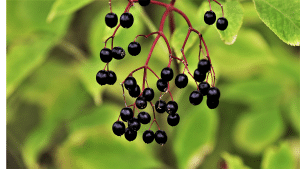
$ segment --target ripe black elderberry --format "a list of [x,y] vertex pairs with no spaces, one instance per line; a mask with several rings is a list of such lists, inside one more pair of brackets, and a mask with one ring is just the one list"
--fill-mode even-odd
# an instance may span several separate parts
[[184,74],[178,74],[175,79],[175,85],[179,88],[183,88],[187,86],[188,82],[188,77]]
[[132,14],[128,12],[124,13],[123,13],[120,18],[120,23],[123,28],[129,28],[133,25],[134,21],[134,18]]
[[194,78],[197,82],[201,82],[205,80],[206,76],[206,73],[201,73],[200,70],[196,69],[194,72]]
[[108,77],[107,84],[112,85],[116,82],[117,78],[116,74],[112,71],[108,71],[107,74],[108,72]]
[[105,17],[105,22],[108,27],[112,28],[116,26],[118,22],[118,18],[116,14],[114,13],[108,13]]
[[226,18],[222,17],[220,17],[217,21],[216,25],[218,29],[223,31],[224,30],[227,28],[228,24],[228,22]]
[[175,126],[179,123],[180,119],[180,116],[176,113],[174,114],[169,114],[167,118],[167,121],[170,126]]
[[141,47],[139,43],[137,42],[131,42],[128,46],[128,51],[130,55],[135,56],[139,54],[141,50]]
[[143,141],[148,144],[152,142],[153,142],[155,135],[153,131],[151,130],[146,130],[143,134]]
[[162,69],[161,74],[161,79],[162,79],[167,82],[173,79],[173,74],[174,76],[173,71],[170,67],[164,67],[166,68]]
[[199,87],[199,89],[203,96],[207,95],[208,91],[208,90],[210,87],[209,83],[205,82],[201,82],[198,87]]
[[219,103],[219,99],[214,100],[212,99],[207,99],[207,104],[208,108],[212,109],[216,109],[214,108],[218,107]]
[[112,50],[112,57],[118,60],[120,60],[124,58],[126,54],[124,49],[121,47],[114,47]]
[[194,105],[198,105],[202,102],[203,98],[203,96],[200,91],[196,90],[194,91],[193,91],[190,95],[189,99],[190,103]]
[[211,25],[215,22],[216,18],[216,16],[214,12],[212,11],[207,11],[204,16],[204,20],[206,24]]
[[128,92],[129,90],[129,95],[134,98],[138,97],[139,96],[141,92],[140,93],[140,89],[139,85],[136,85],[134,89],[129,89]]
[[210,61],[206,59],[201,59],[198,64],[198,68],[201,73],[206,73],[210,70],[211,66]]
[[164,113],[166,109],[166,102],[162,100],[160,100],[155,103],[155,108],[158,113]]
[[100,70],[97,74],[96,77],[96,81],[99,83],[97,84],[103,85],[107,84],[108,78],[108,72],[104,70]]
[[128,76],[124,82],[125,88],[128,90],[134,90],[135,86],[136,88],[137,83],[135,78],[131,76]]
[[166,105],[166,112],[171,114],[175,114],[177,112],[178,108],[178,104],[174,101],[169,101]]
[[207,98],[211,100],[218,100],[220,97],[220,90],[219,89],[215,87],[212,87],[208,89]]
[[166,131],[161,130],[157,130],[155,134],[155,140],[157,143],[162,145],[166,143],[167,141],[167,136],[165,132]]
[[125,124],[121,121],[117,121],[113,124],[112,129],[115,135],[120,136],[124,134],[125,130]]
[[103,48],[100,52],[100,57],[101,61],[105,63],[109,63],[112,59],[112,54],[111,50],[107,48]]
[[139,121],[136,117],[133,117],[132,119],[128,121],[128,128],[134,131],[138,131],[140,129],[141,125]]
[[135,102],[137,108],[142,109],[146,108],[147,106],[147,102],[145,98],[141,96],[137,98]]
[[158,79],[157,84],[156,84],[159,91],[164,92],[167,90],[168,86],[168,82],[167,82],[162,79]]
[[150,0],[138,0],[139,4],[142,6],[148,6],[150,4]]
[[126,107],[122,109],[120,113],[121,119],[126,122],[129,120],[133,118],[133,112],[131,108],[127,107]]
[[137,132],[132,130],[128,128],[126,128],[125,131],[125,137],[128,141],[132,141],[136,139],[137,135]]
[[154,90],[151,88],[145,88],[143,92],[143,96],[146,100],[147,101],[152,101],[152,100],[154,97]]
[[138,120],[143,124],[148,124],[151,120],[151,116],[146,112],[143,111],[139,113],[138,116]]

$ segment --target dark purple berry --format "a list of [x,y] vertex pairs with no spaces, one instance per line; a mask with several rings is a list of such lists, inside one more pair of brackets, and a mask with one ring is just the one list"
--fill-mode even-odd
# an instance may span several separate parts
[[139,4],[142,6],[148,6],[150,4],[150,0],[138,0]]
[[139,85],[136,85],[134,89],[129,89],[128,92],[129,90],[129,95],[134,98],[138,97],[139,96],[141,92],[140,93],[140,89]]
[[168,81],[172,80],[174,75],[173,74],[173,70],[169,67],[165,67],[167,68],[162,69],[161,74],[161,79],[163,79],[163,80],[168,82]]
[[174,114],[169,114],[167,118],[167,121],[170,126],[175,126],[179,123],[180,119],[180,116],[176,113]]
[[151,116],[146,112],[143,111],[139,113],[138,116],[138,120],[143,124],[148,124],[151,120]]
[[132,14],[128,12],[126,12],[122,14],[120,18],[120,23],[123,28],[129,28],[133,25],[134,21],[134,18]]
[[158,79],[157,83],[156,84],[159,91],[164,92],[167,90],[168,86],[168,82],[167,82],[162,79]]
[[120,136],[124,134],[125,130],[125,124],[121,121],[117,121],[113,124],[112,129],[114,134],[118,136]]
[[204,20],[206,24],[211,25],[215,22],[216,18],[216,16],[214,12],[212,11],[207,11],[204,16]]
[[112,57],[118,60],[120,60],[124,58],[126,54],[124,49],[121,47],[114,47],[112,50]]
[[134,117],[128,121],[128,128],[134,131],[138,131],[140,129],[141,125],[139,121],[136,117]]
[[155,140],[157,143],[162,145],[166,143],[167,141],[167,136],[165,132],[166,131],[161,130],[157,130],[155,134]]
[[208,108],[212,109],[216,109],[214,108],[218,107],[219,103],[219,99],[214,100],[208,99],[207,100],[207,104]]
[[178,108],[178,104],[174,101],[169,101],[166,105],[166,112],[171,114],[175,114],[177,112]]
[[201,59],[198,64],[198,70],[202,73],[206,73],[210,70],[211,66],[210,61],[206,59]]
[[137,42],[131,42],[128,46],[128,53],[133,56],[135,56],[139,54],[141,50],[141,47],[139,43]]
[[116,14],[114,13],[108,13],[105,17],[105,22],[108,27],[112,28],[116,26],[118,22],[118,18]]
[[203,98],[203,96],[200,91],[196,90],[194,91],[193,91],[190,95],[189,99],[190,103],[194,105],[198,105],[202,102]]
[[201,82],[205,80],[206,76],[206,73],[201,73],[197,68],[194,72],[194,78],[197,82]]
[[222,17],[221,17],[217,20],[216,27],[217,25],[217,29],[222,30],[222,31],[226,29],[228,25],[228,22],[226,18]]
[[97,74],[96,77],[96,81],[99,83],[97,84],[103,85],[107,84],[108,80],[108,72],[104,70],[100,70]]
[[164,113],[166,109],[166,102],[162,100],[160,100],[155,103],[155,108],[158,113]]
[[145,109],[147,106],[147,102],[145,98],[141,96],[137,98],[135,102],[137,108],[141,109]]
[[212,87],[208,89],[207,98],[211,100],[218,100],[220,97],[220,90],[219,89],[215,87]]
[[112,54],[111,50],[107,48],[103,48],[100,52],[100,57],[101,61],[105,63],[109,63],[112,59]]
[[129,120],[133,118],[133,112],[131,108],[127,107],[126,107],[122,109],[120,113],[121,119],[126,122]]
[[153,131],[151,130],[146,130],[143,134],[143,141],[148,144],[152,142],[153,142],[155,135]]
[[132,141],[136,139],[137,135],[137,132],[132,130],[128,128],[126,128],[125,131],[125,137],[128,141]]
[[112,71],[108,71],[108,77],[107,84],[112,85],[116,82],[117,78],[116,74]]
[[154,97],[154,90],[151,88],[145,88],[143,92],[143,96],[146,100],[147,101],[152,101],[152,100]]
[[133,90],[137,85],[136,79],[134,77],[130,76],[129,76],[125,79],[124,84],[126,89],[129,90]]
[[199,87],[199,89],[203,96],[207,95],[208,91],[208,90],[210,87],[209,83],[205,82],[201,82],[198,87]]
[[178,74],[175,79],[175,85],[179,88],[183,88],[187,86],[188,82],[188,77],[184,74]]

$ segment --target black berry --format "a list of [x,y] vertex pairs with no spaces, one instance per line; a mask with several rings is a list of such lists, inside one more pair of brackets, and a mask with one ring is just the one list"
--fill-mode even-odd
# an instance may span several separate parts
[[228,25],[228,22],[226,18],[222,17],[221,17],[217,20],[216,27],[217,25],[217,29],[222,30],[222,31],[226,29]]
[[164,113],[166,109],[166,102],[162,100],[160,100],[155,103],[155,108],[158,113]]
[[207,99],[207,104],[208,108],[213,109],[215,109],[219,104],[219,99],[214,100],[212,99]]
[[128,141],[132,141],[136,139],[137,135],[137,132],[132,130],[128,128],[126,128],[125,131],[125,137]]
[[143,124],[148,124],[151,120],[151,116],[146,112],[143,111],[139,113],[138,116],[138,120]]
[[108,72],[104,70],[100,70],[97,74],[96,77],[96,81],[99,83],[97,84],[103,85],[107,84],[108,78]]
[[147,101],[152,101],[152,100],[154,97],[154,90],[151,88],[145,88],[143,92],[143,96],[146,100]]
[[155,140],[157,143],[162,145],[166,143],[167,141],[167,136],[165,132],[166,131],[161,130],[157,130],[155,134]]
[[122,109],[120,113],[121,119],[126,122],[129,120],[133,118],[133,112],[131,108],[127,107],[126,107]]
[[143,141],[148,144],[152,142],[153,142],[155,135],[153,131],[151,130],[146,130],[143,134]]
[[107,84],[112,85],[116,82],[117,78],[116,74],[112,71],[108,71],[107,74],[108,72],[108,77]]
[[162,79],[158,79],[157,84],[156,84],[159,91],[164,92],[167,90],[168,86],[168,82],[167,82]]
[[183,88],[187,86],[188,82],[188,77],[184,74],[178,74],[175,79],[175,85],[179,88]]
[[100,57],[101,61],[105,63],[109,63],[112,59],[112,54],[111,50],[107,48],[103,48],[100,52]]
[[139,4],[142,6],[148,6],[150,4],[150,0],[138,0]]
[[114,13],[108,13],[105,17],[105,22],[108,27],[112,28],[116,26],[118,22],[118,18],[116,14]]
[[137,42],[131,42],[128,46],[128,53],[133,56],[135,56],[139,54],[141,50],[141,47],[139,43]]
[[128,121],[128,128],[134,131],[138,131],[140,129],[141,125],[139,121],[136,117],[134,117]]
[[162,69],[161,74],[161,79],[163,79],[165,81],[169,81],[173,79],[173,70],[169,67],[164,67],[166,68]]
[[129,95],[134,98],[135,98],[139,96],[141,92],[140,93],[140,89],[139,85],[136,85],[135,88],[127,90],[129,91]]
[[208,90],[210,87],[209,83],[205,82],[201,82],[198,87],[199,87],[199,89],[203,96],[207,95],[208,91]]
[[118,60],[120,60],[124,58],[126,54],[124,49],[121,47],[114,47],[112,50],[112,57]]
[[124,13],[123,13],[120,18],[120,23],[123,28],[129,28],[133,25],[134,21],[134,18],[132,14],[128,12]]
[[220,97],[220,90],[219,89],[215,87],[212,87],[208,89],[207,98],[213,100],[218,100]]
[[203,98],[203,96],[200,91],[196,90],[194,91],[193,91],[190,95],[189,99],[190,103],[194,105],[198,105],[202,102]]
[[174,114],[169,114],[167,118],[167,121],[170,126],[175,126],[179,123],[180,119],[180,116],[176,113]]
[[132,90],[136,87],[137,83],[135,78],[131,76],[128,76],[124,82],[125,88],[128,90]]
[[212,11],[207,11],[204,16],[204,20],[206,24],[211,25],[215,22],[216,18],[216,16],[214,12]]
[[199,72],[201,71],[197,69],[194,71],[194,78],[197,82],[201,82],[205,80],[206,76],[206,73]]
[[166,105],[166,112],[171,114],[175,114],[177,112],[178,108],[178,104],[174,101],[169,101]]
[[113,124],[112,129],[115,135],[120,136],[124,134],[125,130],[125,124],[121,121],[117,121]]
[[211,65],[209,60],[205,59],[201,59],[198,64],[198,68],[201,73],[207,73],[210,69]]
[[137,108],[142,109],[146,108],[147,106],[147,102],[145,98],[141,96],[137,98],[135,102]]

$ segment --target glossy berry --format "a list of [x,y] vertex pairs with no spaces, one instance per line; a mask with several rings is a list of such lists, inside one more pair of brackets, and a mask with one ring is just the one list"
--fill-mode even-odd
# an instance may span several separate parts
[[152,142],[153,142],[153,141],[155,137],[155,135],[153,131],[151,130],[146,130],[143,134],[143,141],[148,144]]
[[152,101],[154,97],[154,90],[151,88],[145,88],[142,95],[143,95],[143,96],[146,100],[147,101]]
[[175,85],[179,88],[183,88],[187,86],[188,82],[188,77],[184,74],[178,74],[175,79]]
[[141,96],[137,98],[135,102],[137,108],[142,109],[146,108],[147,106],[147,102],[145,98]]
[[112,50],[112,57],[118,60],[120,60],[124,58],[126,54],[124,49],[121,47],[114,47]]
[[176,113],[174,114],[169,114],[167,118],[167,121],[170,126],[175,126],[179,123],[180,119],[180,116]]
[[164,113],[166,109],[166,102],[162,100],[160,100],[156,102],[155,105],[155,110],[159,113]]
[[199,89],[203,96],[207,95],[208,91],[208,90],[210,87],[209,83],[205,82],[201,82],[198,87],[199,87]]
[[201,59],[198,64],[198,70],[202,73],[206,73],[210,70],[211,66],[210,61],[206,59]]
[[196,90],[194,91],[193,91],[190,95],[189,99],[190,103],[194,105],[198,105],[202,102],[203,98],[203,96],[200,91]]
[[139,4],[142,6],[148,6],[150,4],[150,0],[138,0]]
[[116,14],[114,13],[108,13],[105,17],[105,22],[108,27],[112,28],[116,26],[118,22],[118,18]]
[[112,59],[112,54],[111,50],[107,48],[103,48],[100,52],[100,57],[101,61],[105,63],[109,63]]
[[135,78],[131,76],[129,76],[125,79],[124,84],[126,89],[128,90],[132,90],[136,87],[137,83]]
[[125,131],[125,137],[128,141],[132,141],[136,139],[137,135],[137,132],[132,130],[128,128],[126,128]]
[[194,78],[197,82],[201,82],[205,80],[206,76],[206,73],[201,73],[200,70],[196,69],[194,72]]
[[135,88],[127,90],[129,91],[129,95],[134,98],[135,98],[139,96],[141,92],[140,93],[140,89],[139,85],[136,85]]
[[146,112],[143,111],[138,114],[138,119],[140,123],[144,124],[148,124],[151,120],[151,116]]
[[178,108],[178,104],[174,101],[169,101],[166,105],[166,112],[171,114],[175,114],[177,112]]
[[96,81],[99,83],[97,84],[103,85],[107,84],[108,78],[108,72],[104,70],[100,70],[97,74],[96,77]]
[[134,117],[128,121],[128,128],[134,131],[138,131],[140,129],[141,125],[139,121],[136,117]]
[[129,28],[133,25],[134,21],[134,18],[132,14],[128,12],[124,13],[123,13],[120,18],[120,23],[123,28]]
[[108,75],[108,77],[107,84],[112,85],[116,82],[117,78],[116,74],[112,71],[107,71]]
[[164,92],[167,90],[168,86],[168,82],[167,82],[162,79],[158,79],[158,80],[156,84],[157,87],[159,91]]
[[157,143],[162,145],[166,143],[167,141],[167,136],[165,132],[166,131],[161,130],[157,130],[155,134],[155,140]]
[[135,56],[139,54],[141,50],[141,47],[139,43],[137,42],[131,42],[128,46],[128,53],[133,56]]
[[226,29],[228,25],[228,22],[226,18],[222,17],[221,17],[217,20],[216,27],[217,25],[217,29],[222,30],[222,31]]
[[114,134],[118,136],[120,136],[124,134],[125,130],[125,124],[121,121],[117,121],[113,124],[112,129]]
[[208,108],[213,109],[215,109],[219,104],[219,99],[213,100],[214,99],[210,100],[212,99],[207,99],[207,104]]
[[164,67],[166,68],[162,69],[161,74],[161,79],[163,79],[165,81],[169,81],[173,79],[174,73],[173,75],[173,70],[169,67]]
[[211,25],[215,22],[216,18],[216,16],[214,12],[212,11],[207,11],[204,16],[204,20],[206,24]]
[[121,119],[126,122],[129,120],[133,118],[133,112],[131,108],[127,107],[126,107],[122,109],[120,113]]
[[218,100],[220,97],[220,90],[219,89],[215,87],[212,87],[208,89],[207,98],[213,100]]

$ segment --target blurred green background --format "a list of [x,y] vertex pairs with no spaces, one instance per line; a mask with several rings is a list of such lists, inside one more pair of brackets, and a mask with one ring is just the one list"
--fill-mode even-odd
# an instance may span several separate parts
[[[95,74],[105,66],[99,58],[99,52],[104,46],[104,41],[115,31],[105,25],[104,18],[109,11],[108,0],[95,1],[91,0],[72,1],[58,0],[7,0],[7,56],[6,60],[7,70],[6,88],[7,106],[6,118],[7,130],[7,168],[62,168],[83,169],[140,168],[191,168],[212,169],[226,167],[234,169],[244,168],[283,169],[300,169],[300,48],[290,46],[281,41],[259,18],[251,0],[240,1],[243,15],[233,16],[229,22],[234,24],[234,20],[237,16],[244,22],[236,23],[241,25],[234,44],[226,45],[222,40],[215,26],[207,26],[203,20],[204,13],[209,9],[206,2],[195,0],[178,0],[175,5],[189,17],[194,27],[202,33],[208,47],[217,78],[216,85],[221,91],[220,106],[214,110],[207,109],[205,98],[199,106],[192,106],[188,100],[189,94],[197,88],[192,82],[184,89],[173,88],[173,95],[179,106],[180,123],[175,128],[167,125],[166,114],[158,114],[159,125],[168,134],[168,141],[163,147],[154,142],[148,145],[143,142],[142,134],[150,125],[142,126],[135,141],[129,142],[123,137],[118,137],[113,134],[111,127],[124,105],[121,86],[119,85],[132,70],[144,64],[154,38],[138,38],[138,42],[142,45],[142,53],[135,57],[128,55],[121,61],[113,61],[110,65],[110,69],[116,72],[118,79],[114,86],[100,86],[96,83]],[[130,11],[134,17],[134,25],[129,29],[120,28],[114,41],[114,45],[123,47],[127,51],[127,46],[139,34],[148,34],[158,30],[159,24],[164,8],[152,5],[142,8],[137,3]],[[149,65],[157,74],[168,64],[168,53],[164,41],[160,39]],[[178,57],[181,57],[179,51],[187,32],[187,25],[180,15],[175,14],[176,35],[170,41]],[[189,62],[189,68],[193,72],[196,67],[199,48],[199,42],[196,34],[191,34],[185,53]],[[112,0],[112,9],[119,17],[123,12],[127,4],[126,0]],[[157,101],[159,94],[156,88],[156,80],[153,75],[148,77],[150,87],[155,88]],[[141,86],[142,71],[134,74]],[[179,68],[173,64],[173,68],[178,73],[184,69],[182,63]],[[167,21],[164,30],[169,39],[170,33]],[[133,103],[133,101],[126,92],[126,102]],[[225,5],[225,16],[230,14]],[[220,10],[218,6],[213,4],[213,9]],[[169,101],[169,97],[165,95],[164,100]],[[150,105],[146,111],[151,111]],[[164,0],[167,4],[170,0]],[[153,126],[155,132],[157,127]]]

